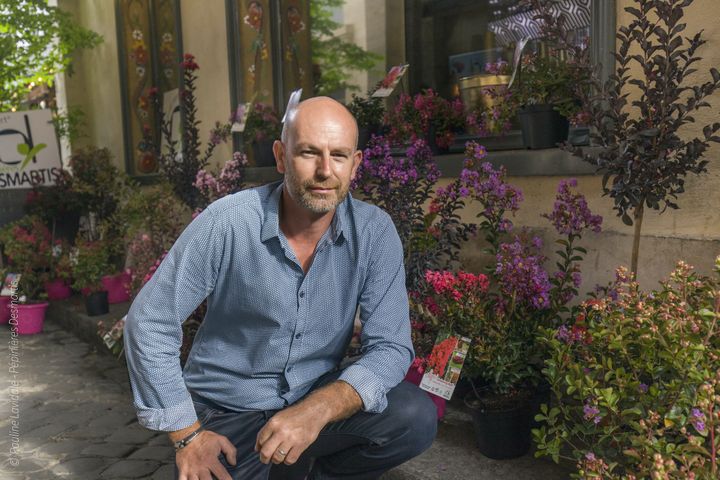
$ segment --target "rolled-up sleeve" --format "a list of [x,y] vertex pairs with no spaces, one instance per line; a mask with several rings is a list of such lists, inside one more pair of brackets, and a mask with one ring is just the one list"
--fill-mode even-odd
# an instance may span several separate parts
[[197,419],[191,398],[183,380],[179,357],[182,340],[182,324],[206,297],[213,291],[223,253],[224,237],[210,209],[206,209],[190,223],[173,246],[151,279],[142,289],[134,301],[127,316],[124,332],[125,350],[135,407],[140,424],[150,429],[165,431],[175,431],[191,425]]
[[382,233],[373,241],[366,277],[359,297],[360,317],[362,325],[361,338],[361,357],[343,371],[339,379],[353,386],[363,401],[363,410],[372,413],[381,413],[387,406],[386,393],[402,381],[412,361],[414,354],[411,341],[408,300],[406,287],[402,245],[395,228],[387,214],[382,214],[386,226],[378,230]]

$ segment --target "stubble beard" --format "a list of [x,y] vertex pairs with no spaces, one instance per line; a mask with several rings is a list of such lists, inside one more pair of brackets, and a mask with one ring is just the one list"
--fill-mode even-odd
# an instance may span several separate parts
[[[321,214],[333,211],[345,198],[349,191],[349,185],[334,184],[330,183],[325,184],[320,180],[312,179],[304,181],[300,181],[294,174],[288,171],[286,174],[286,184],[290,191],[292,197],[298,202],[300,206],[314,213]],[[334,188],[333,193],[325,195],[319,195],[312,192],[311,187],[315,187]]]

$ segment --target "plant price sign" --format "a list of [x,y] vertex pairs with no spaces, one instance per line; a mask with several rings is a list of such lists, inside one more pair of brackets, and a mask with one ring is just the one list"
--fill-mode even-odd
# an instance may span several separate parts
[[50,109],[0,113],[0,190],[26,188],[30,188],[34,185],[53,185],[60,174],[62,167],[56,136]]

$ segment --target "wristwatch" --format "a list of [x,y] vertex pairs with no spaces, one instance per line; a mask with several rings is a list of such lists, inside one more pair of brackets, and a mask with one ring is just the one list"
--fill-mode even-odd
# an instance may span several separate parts
[[204,431],[204,427],[200,427],[195,430],[185,437],[173,443],[176,452],[177,451],[185,447],[193,440],[202,432]]

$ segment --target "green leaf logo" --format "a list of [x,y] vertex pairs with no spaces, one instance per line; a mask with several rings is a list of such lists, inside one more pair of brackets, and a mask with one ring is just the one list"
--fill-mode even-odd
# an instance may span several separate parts
[[17,144],[17,150],[19,154],[25,157],[20,166],[20,170],[23,170],[34,156],[41,151],[47,147],[47,145],[43,143],[39,143],[31,149],[28,144]]

